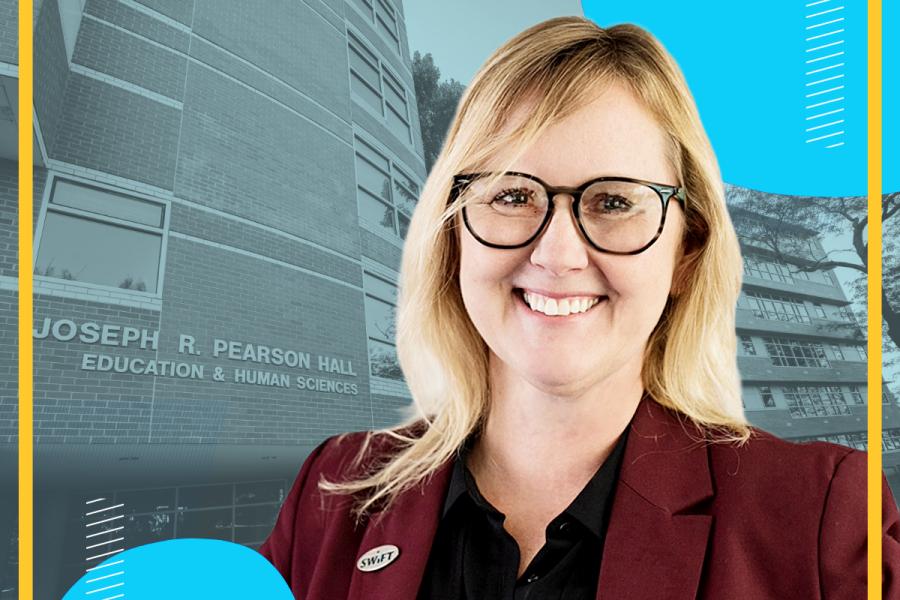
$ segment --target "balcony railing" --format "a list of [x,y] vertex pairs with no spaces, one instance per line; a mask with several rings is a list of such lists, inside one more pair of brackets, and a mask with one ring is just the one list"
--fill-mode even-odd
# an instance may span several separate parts
[[802,279],[796,279],[788,282],[776,281],[751,275],[744,272],[744,283],[752,286],[807,296],[819,299],[843,303],[847,301],[841,288],[833,284],[809,281]]
[[[848,340],[855,340],[862,343],[865,339],[859,326],[854,322],[832,320],[810,317],[808,322],[801,322],[762,317],[765,313],[756,309],[740,308],[736,312],[736,325],[738,329],[747,329],[761,332],[791,335],[812,336],[843,341]],[[785,315],[785,318],[794,318],[794,315]]]
[[844,383],[865,384],[867,377],[867,366],[865,362],[853,361],[829,360],[829,367],[786,367],[773,365],[770,357],[762,356],[739,356],[738,365],[743,382],[760,382],[775,383],[780,382],[791,383],[808,382],[826,384],[837,384]]

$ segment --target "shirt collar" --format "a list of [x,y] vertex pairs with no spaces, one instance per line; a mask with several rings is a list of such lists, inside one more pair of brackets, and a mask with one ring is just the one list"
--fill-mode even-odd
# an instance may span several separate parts
[[[605,530],[605,525],[627,440],[630,423],[620,436],[609,456],[598,469],[586,485],[564,512],[578,521],[597,536],[602,538]],[[468,496],[475,504],[490,512],[501,514],[483,498],[477,488],[474,478],[466,466],[466,460],[477,436],[471,435],[464,443],[457,454],[442,512],[444,518],[461,497]]]

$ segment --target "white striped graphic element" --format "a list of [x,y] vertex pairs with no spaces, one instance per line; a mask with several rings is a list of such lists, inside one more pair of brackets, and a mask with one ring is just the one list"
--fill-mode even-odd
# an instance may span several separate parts
[[806,121],[810,120],[833,114],[842,112],[846,109],[843,108],[840,108],[811,116],[805,118]]
[[810,41],[831,35],[832,35],[846,31],[842,28],[833,31],[805,38],[805,41],[809,42]]
[[809,109],[814,108],[828,104],[841,101],[845,99],[844,97],[836,98],[821,102],[809,105],[804,108]]
[[805,27],[806,30],[812,29],[839,22],[844,21],[843,17],[839,18]]
[[113,596],[108,596],[101,599],[99,600],[114,600],[120,598],[122,598],[126,595],[122,594],[117,594]]
[[125,563],[124,559],[119,560],[115,561],[109,563],[96,566],[86,569],[86,572],[107,568],[113,566]]
[[91,583],[105,579],[107,579],[119,575],[124,574],[124,571],[120,571],[113,573],[86,580],[85,583]]
[[124,515],[119,515],[91,523],[87,523],[86,527],[90,527],[96,525],[111,521],[124,518]]
[[86,550],[95,548],[106,545],[112,543],[124,540],[124,536],[116,538],[91,545],[85,547]]
[[836,143],[825,146],[826,149],[829,149],[842,146],[844,145],[844,142],[840,142]]
[[86,505],[92,504],[98,502],[105,500],[105,498],[99,498],[91,500],[85,502]]
[[811,82],[805,84],[806,87],[823,83],[825,82],[843,78],[845,76],[842,74],[837,75],[818,80]]
[[811,59],[805,61],[806,64],[817,62],[831,58],[843,55],[845,54],[843,50],[839,52],[835,53],[824,56]]
[[105,530],[95,533],[86,535],[85,538],[87,539],[120,530],[124,529],[124,526],[117,527]]
[[85,516],[89,516],[110,510],[123,507],[125,505],[122,503],[116,505],[100,509],[95,510],[85,513]]
[[806,72],[805,75],[809,75],[836,68],[838,68],[845,65],[845,63],[836,63],[836,64],[825,67],[820,68]]
[[807,132],[823,128],[842,123],[846,120],[841,119],[835,121],[811,127],[806,129]]
[[842,10],[844,7],[843,5],[841,6],[829,9],[808,15],[806,15],[806,19],[817,17],[826,14]]
[[113,584],[105,587],[92,590],[86,592],[87,596],[88,595],[115,588],[123,586],[124,582]]
[[810,93],[805,95],[806,98],[808,98],[824,94],[842,89],[846,86],[841,85],[834,87],[828,89]]
[[812,48],[806,50],[807,53],[817,51],[826,48],[842,44],[844,43],[844,40],[839,40],[834,42],[833,42],[822,45]]
[[808,8],[812,6],[824,3],[829,1],[831,0],[816,0],[818,1],[811,2],[806,4],[805,7]]
[[85,560],[91,560],[105,556],[111,555],[122,552],[124,551],[124,547],[123,549],[118,549],[100,554],[89,557]]
[[834,81],[835,80],[845,78],[844,74],[837,75],[821,79],[805,84],[805,87],[816,85],[830,81]]
[[806,143],[814,142],[819,140],[828,138],[843,134],[846,132],[842,130],[840,131],[813,138],[806,140]]

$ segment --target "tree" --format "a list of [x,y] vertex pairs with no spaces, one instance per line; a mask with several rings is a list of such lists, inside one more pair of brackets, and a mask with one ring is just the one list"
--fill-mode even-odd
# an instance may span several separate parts
[[450,123],[454,116],[465,86],[454,79],[440,81],[440,70],[434,63],[432,55],[428,53],[423,56],[417,51],[413,54],[412,69],[423,141],[426,167],[429,172],[441,150]]
[[[867,199],[863,197],[841,197],[831,198],[777,195],[733,186],[725,186],[733,221],[740,237],[771,252],[779,261],[788,264],[797,272],[806,272],[845,268],[858,273],[851,291],[858,302],[865,304],[867,297],[868,255],[867,222]],[[897,353],[900,346],[900,241],[896,232],[900,221],[900,191],[883,195],[881,216],[883,225],[882,287],[883,339],[885,356]],[[850,245],[847,249],[822,253],[810,252],[809,240],[822,235],[849,235]]]

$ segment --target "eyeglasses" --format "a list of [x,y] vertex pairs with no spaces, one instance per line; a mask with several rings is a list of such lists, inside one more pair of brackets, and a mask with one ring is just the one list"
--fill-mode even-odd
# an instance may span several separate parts
[[664,227],[669,200],[674,197],[684,209],[686,201],[683,188],[623,177],[603,177],[590,180],[577,187],[556,187],[548,185],[536,176],[519,172],[481,172],[455,175],[449,201],[461,198],[463,202],[463,219],[468,230],[480,243],[493,248],[510,249],[527,246],[541,235],[552,218],[554,206],[553,198],[558,194],[573,195],[572,211],[582,234],[591,246],[601,252],[626,255],[638,254],[650,247],[660,236]]

